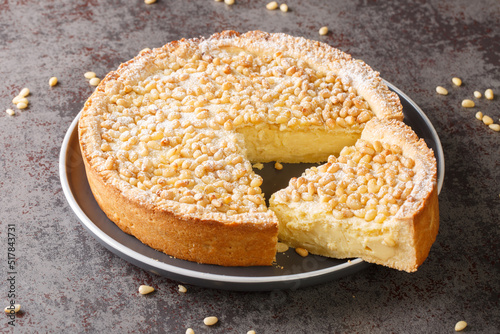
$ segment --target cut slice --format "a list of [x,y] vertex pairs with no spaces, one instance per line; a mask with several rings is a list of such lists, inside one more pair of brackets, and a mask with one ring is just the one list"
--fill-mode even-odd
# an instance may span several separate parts
[[367,123],[360,140],[353,146],[344,148],[338,158],[330,157],[327,164],[307,169],[301,177],[292,179],[288,187],[275,193],[270,200],[270,209],[276,213],[280,222],[278,238],[291,246],[306,248],[310,253],[337,258],[360,257],[366,261],[410,272],[415,271],[426,258],[438,232],[439,220],[436,179],[436,165],[433,152],[426,145],[410,128],[400,121],[373,119]]

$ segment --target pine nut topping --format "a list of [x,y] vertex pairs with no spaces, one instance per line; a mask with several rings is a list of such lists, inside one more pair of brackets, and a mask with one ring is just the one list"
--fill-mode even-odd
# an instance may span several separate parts
[[100,82],[100,79],[96,77],[92,78],[91,78],[89,82],[90,85],[93,86],[98,86]]
[[178,285],[178,288],[179,292],[184,293],[188,292],[187,291],[187,288],[186,287],[182,285]]
[[14,110],[10,109],[6,109],[5,111],[8,115],[12,116],[16,115],[15,114]]
[[492,89],[488,89],[484,92],[486,93],[484,94],[486,99],[491,100],[493,100],[494,96],[493,90]]
[[269,2],[266,6],[267,9],[270,10],[274,10],[278,8],[278,3],[275,1],[271,1],[273,2]]
[[296,248],[295,249],[296,253],[303,257],[304,257],[308,256],[309,252],[306,249],[298,247]]
[[256,334],[256,331],[255,330],[251,330],[246,333],[248,334]]
[[156,2],[156,0],[144,0],[145,4],[152,4]]
[[[194,330],[192,328],[188,328],[186,331],[186,334],[195,334]],[[222,1],[220,0],[215,0],[218,1]]]
[[58,82],[58,81],[57,77],[51,77],[49,80],[49,84],[51,87],[55,86]]
[[[100,89],[110,102],[100,124],[102,169],[115,173],[134,188],[150,192],[158,202],[171,201],[181,203],[188,213],[206,211],[229,215],[251,212],[266,212],[265,199],[261,189],[262,179],[254,174],[252,168],[263,168],[263,164],[252,165],[241,153],[240,141],[221,137],[220,133],[268,124],[281,130],[300,129],[324,124],[330,128],[345,127],[360,131],[374,115],[368,104],[348,82],[344,82],[335,74],[313,69],[305,62],[278,52],[266,56],[225,49],[203,54],[197,51],[158,58],[149,77],[137,83],[116,82],[109,77]],[[403,187],[398,193],[388,185],[412,181],[412,163],[402,159],[392,147],[384,147],[382,143],[374,144],[365,143],[344,156],[334,160],[325,168],[331,176],[336,172],[343,173],[346,168],[352,169],[348,176],[354,179],[341,186],[336,186],[335,177],[312,180],[308,177],[299,178],[298,185],[286,198],[291,201],[319,201],[330,210],[338,211],[342,218],[367,215],[377,222],[390,215],[391,207],[405,199],[412,191]],[[387,176],[376,176],[371,165],[379,166],[386,158],[395,168],[395,172]],[[83,74],[92,84],[99,85],[100,79],[91,71]],[[368,199],[370,195],[377,201],[370,210],[359,209]],[[388,203],[379,204],[385,193],[398,195]],[[370,177],[376,180],[374,184],[367,185]],[[280,169],[284,166],[277,161],[275,168]],[[366,166],[357,173],[355,166]],[[343,158],[349,166],[339,163]]]
[[215,325],[218,321],[218,318],[214,316],[208,316],[210,317],[206,317],[203,322],[207,326],[211,326]]
[[475,92],[473,93],[475,98],[479,98],[478,99],[482,97],[482,96],[481,92],[477,91],[473,91]]
[[224,0],[225,4],[229,5],[233,5],[235,2],[235,0]]
[[482,120],[483,118],[483,113],[480,111],[478,111],[475,115],[475,116],[478,120]]
[[[404,156],[400,146],[384,144],[377,141],[370,143],[359,139],[354,146],[344,148],[341,152],[339,158],[331,157],[325,165],[309,169],[306,174],[296,179],[290,180],[289,186],[286,190],[286,196],[281,197],[280,201],[292,203],[300,200],[309,201],[318,201],[326,210],[331,211],[335,219],[340,220],[355,216],[380,225],[388,216],[395,215],[405,200],[411,193],[414,187],[412,180],[415,173],[415,160]],[[392,247],[393,240],[386,239],[385,243]],[[385,166],[390,163],[390,167]]]
[[455,327],[455,331],[459,332],[460,331],[464,330],[467,326],[467,323],[464,321],[460,321],[456,323]]
[[252,180],[250,184],[251,187],[260,187],[262,184],[262,179],[260,178],[256,178]]
[[91,79],[96,77],[96,73],[89,71],[90,72],[86,72],[84,75],[85,78],[87,79]]
[[144,295],[147,294],[152,293],[155,289],[153,287],[146,285],[141,285],[139,288],[139,293]]
[[460,78],[456,77],[455,77],[453,78],[452,79],[452,83],[457,86],[461,86],[462,84],[462,80]]
[[288,5],[284,3],[279,6],[281,7],[279,7],[282,12],[288,12]]
[[441,86],[437,86],[436,88],[436,92],[441,95],[446,95],[448,94],[448,90],[445,88]]
[[319,35],[323,35],[322,36],[327,34],[329,30],[328,31],[328,27],[324,26],[320,28],[319,31]]
[[473,101],[469,99],[466,99],[462,101],[462,107],[469,108],[471,108],[475,106],[475,105],[474,101]]

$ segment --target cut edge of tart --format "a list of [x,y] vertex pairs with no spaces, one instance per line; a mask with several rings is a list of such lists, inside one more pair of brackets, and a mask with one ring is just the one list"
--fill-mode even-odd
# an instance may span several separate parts
[[[251,163],[278,160],[282,162],[316,162],[324,160],[344,146],[354,144],[368,121],[374,117],[403,120],[402,108],[397,95],[389,90],[377,73],[364,63],[354,60],[348,55],[325,44],[282,34],[270,34],[258,31],[240,34],[229,30],[207,38],[175,41],[155,50],[144,50],[136,57],[108,74],[85,104],[79,123],[79,139],[89,184],[98,203],[107,216],[125,232],[133,235],[146,244],[177,258],[203,263],[230,266],[271,265],[275,257],[278,229],[276,214],[267,208],[260,186],[262,178],[253,172]],[[330,143],[339,138],[335,148],[331,145],[322,150],[317,142],[314,147],[322,154],[308,155],[308,133],[314,141],[319,135]],[[294,144],[294,150],[284,150]]]

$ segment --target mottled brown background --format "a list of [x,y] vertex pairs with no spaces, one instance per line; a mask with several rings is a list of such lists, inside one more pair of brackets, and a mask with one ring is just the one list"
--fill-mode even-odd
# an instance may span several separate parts
[[[183,333],[190,326],[198,333],[245,333],[252,328],[259,333],[452,333],[456,322],[463,319],[469,323],[466,333],[500,333],[500,208],[500,134],[490,130],[474,118],[475,111],[480,110],[497,120],[500,116],[499,97],[490,102],[482,98],[474,110],[460,108],[461,99],[490,87],[500,96],[500,3],[496,0],[483,1],[453,0],[427,1],[288,1],[289,13],[266,11],[264,1],[237,0],[234,6],[212,1],[160,1],[147,7],[142,1],[60,1],[2,0],[0,4],[0,284],[0,304],[7,304],[7,224],[15,222],[17,229],[17,294],[23,310],[16,322],[17,333],[124,333],[137,332],[160,333]],[[63,136],[92,90],[83,77],[84,71],[93,70],[101,77],[146,47],[156,47],[183,37],[206,36],[225,29],[282,32],[322,41],[364,60],[412,98],[430,118],[442,141],[446,159],[446,178],[440,198],[441,231],[428,259],[417,273],[409,274],[374,265],[352,276],[317,286],[294,291],[254,292],[229,292],[189,286],[186,295],[177,293],[177,282],[146,272],[126,262],[105,249],[82,227],[63,195],[58,175],[58,158]],[[29,108],[12,118],[2,111],[12,106],[11,99],[26,85],[31,91]],[[152,296],[139,296],[136,288],[145,282],[158,289]],[[221,322],[215,327],[206,329],[201,320],[208,315],[217,315]],[[449,96],[438,96],[433,89],[441,84],[450,90]],[[451,76],[460,76],[465,84],[461,87],[452,87]],[[10,332],[6,317],[0,317],[0,332]],[[47,80],[52,76],[58,76],[60,84],[50,89]],[[327,36],[318,36],[318,29],[325,24],[331,29]]]

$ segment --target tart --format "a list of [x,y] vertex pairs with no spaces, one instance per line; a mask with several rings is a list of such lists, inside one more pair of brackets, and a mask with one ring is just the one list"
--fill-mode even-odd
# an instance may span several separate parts
[[402,120],[402,107],[396,94],[390,91],[376,72],[363,62],[352,59],[349,55],[325,44],[282,34],[270,34],[258,31],[240,34],[230,30],[206,38],[175,41],[153,50],[147,49],[106,76],[84,105],[79,122],[79,141],[90,187],[98,203],[107,216],[123,230],[148,245],[177,258],[202,263],[230,266],[271,265],[275,257],[279,223],[276,214],[267,208],[261,188],[262,178],[252,170],[252,163],[274,161],[295,163],[328,161],[330,156],[357,142],[369,121],[376,118]]
[[408,126],[397,120],[381,120],[374,118],[367,123],[361,137],[354,146],[344,147],[338,158],[331,155],[326,164],[306,170],[301,177],[291,179],[288,187],[275,193],[270,200],[270,209],[276,213],[280,222],[278,238],[291,246],[305,248],[311,253],[336,258],[360,257],[366,261],[410,272],[415,271],[426,258],[438,232],[439,216],[436,182],[436,162],[433,152],[426,145]]

